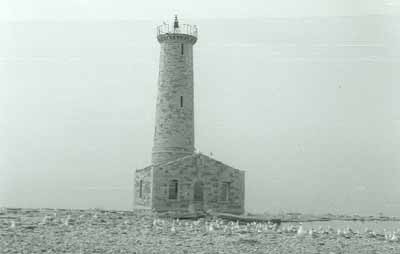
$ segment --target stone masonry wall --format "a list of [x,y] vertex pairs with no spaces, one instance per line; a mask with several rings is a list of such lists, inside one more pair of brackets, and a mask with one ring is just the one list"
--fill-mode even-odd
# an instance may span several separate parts
[[[153,202],[152,207],[159,211],[176,210],[188,210],[194,206],[199,207],[199,203],[194,201],[194,186],[195,182],[200,181],[203,187],[203,201],[200,206],[203,210],[207,210],[211,209],[215,211],[240,214],[244,212],[244,172],[224,164],[207,156],[199,154],[185,157],[172,162],[153,167],[154,171],[153,177],[154,185]],[[178,200],[168,200],[168,185],[171,180],[178,180]],[[221,188],[223,182],[230,182],[229,198],[228,202],[221,200]]]
[[[149,208],[151,207],[152,199],[152,166],[150,166],[145,168],[136,170],[135,174],[134,195],[134,207],[145,207]],[[143,182],[142,189],[142,197],[138,196],[140,195],[140,180],[144,181]]]
[[[158,92],[156,106],[155,128],[154,133],[152,163],[157,164],[174,160],[183,156],[192,154],[194,150],[194,139],[193,86],[193,46],[194,42],[192,36],[186,35],[167,36],[160,41],[161,46],[160,55],[158,86]],[[181,46],[183,43],[183,56]]]

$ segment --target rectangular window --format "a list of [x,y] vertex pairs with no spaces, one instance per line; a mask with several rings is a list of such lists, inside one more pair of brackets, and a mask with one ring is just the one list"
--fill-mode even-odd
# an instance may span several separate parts
[[143,180],[140,180],[139,189],[139,198],[142,198],[143,196]]
[[169,196],[168,194],[169,199],[173,200],[177,200],[178,194],[178,180],[171,180],[169,183]]
[[184,55],[184,44],[181,44],[181,55]]
[[222,182],[221,187],[221,192],[220,201],[229,201],[230,187],[230,182]]
[[180,96],[180,106],[183,107],[183,96]]

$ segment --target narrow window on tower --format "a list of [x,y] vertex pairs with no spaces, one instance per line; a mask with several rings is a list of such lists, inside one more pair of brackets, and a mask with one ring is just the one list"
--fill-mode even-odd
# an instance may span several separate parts
[[169,185],[169,189],[168,198],[172,200],[176,200],[178,196],[178,180],[170,180]]
[[180,106],[183,107],[183,96],[180,96]]
[[184,44],[181,44],[181,55],[184,55]]
[[139,189],[139,198],[142,198],[143,196],[143,180],[140,180]]

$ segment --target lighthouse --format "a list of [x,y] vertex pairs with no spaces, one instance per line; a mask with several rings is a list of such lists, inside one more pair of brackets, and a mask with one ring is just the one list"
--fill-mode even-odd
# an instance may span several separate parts
[[160,45],[160,50],[155,122],[151,164],[146,167],[135,170],[134,183],[134,208],[144,209],[152,209],[159,212],[168,211],[188,211],[197,212],[211,209],[215,211],[239,214],[244,213],[245,172],[223,163],[209,156],[195,152],[194,112],[193,49],[198,37],[198,28],[194,25],[180,24],[176,15],[171,26],[165,23],[157,27],[157,40]]
[[180,25],[176,15],[172,28],[166,25],[159,26],[157,32],[157,39],[160,44],[160,54],[158,84],[158,92],[156,106],[155,127],[152,154],[152,163],[157,164],[169,161],[194,153],[194,92],[193,69],[193,47],[197,40],[197,27],[190,25]]

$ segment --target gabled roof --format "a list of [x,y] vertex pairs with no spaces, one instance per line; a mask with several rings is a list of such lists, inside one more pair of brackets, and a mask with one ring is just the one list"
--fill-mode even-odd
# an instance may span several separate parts
[[[178,158],[174,160],[161,163],[157,164],[152,164],[143,168],[135,170],[143,170],[155,167],[162,167],[168,165],[177,163],[188,160],[194,158],[199,157],[197,158],[202,157],[215,162],[220,163],[229,167],[236,170],[240,170],[227,164],[222,162],[202,153],[198,152],[199,153],[194,153],[189,155]],[[243,171],[245,170],[241,170],[239,171]]]
[[[158,164],[151,165],[154,167],[164,166],[172,164],[191,159],[191,158],[202,157],[215,162],[220,163],[229,167],[233,169],[239,170],[238,169],[220,161],[199,152],[200,153],[193,153],[193,154],[182,157],[179,158],[174,160]],[[240,171],[244,171],[242,170],[240,170]]]

